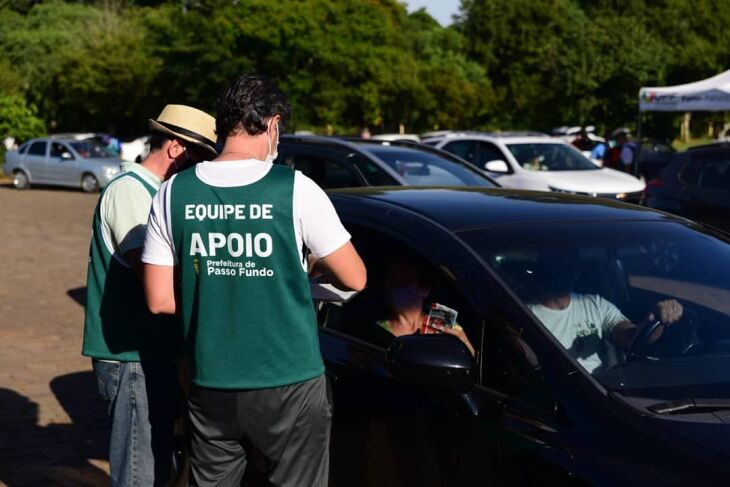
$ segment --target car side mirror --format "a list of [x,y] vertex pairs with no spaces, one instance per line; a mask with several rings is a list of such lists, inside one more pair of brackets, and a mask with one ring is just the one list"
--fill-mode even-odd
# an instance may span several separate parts
[[502,173],[509,173],[509,168],[506,162],[502,160],[490,160],[484,164],[484,169],[491,172]]
[[74,158],[72,154],[69,152],[63,152],[61,155],[61,159],[64,160],[71,160]]
[[456,337],[444,334],[433,335],[406,335],[395,338],[388,349],[387,356],[389,367],[397,380],[409,384],[450,389],[455,392],[468,392],[474,384],[473,357],[464,344]]

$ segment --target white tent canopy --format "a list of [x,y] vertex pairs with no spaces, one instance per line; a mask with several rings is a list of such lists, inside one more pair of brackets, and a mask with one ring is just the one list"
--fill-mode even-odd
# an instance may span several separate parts
[[639,111],[675,111],[679,112],[700,111],[725,111],[730,110],[730,69],[720,74],[704,80],[681,85],[662,87],[644,87],[639,90]]

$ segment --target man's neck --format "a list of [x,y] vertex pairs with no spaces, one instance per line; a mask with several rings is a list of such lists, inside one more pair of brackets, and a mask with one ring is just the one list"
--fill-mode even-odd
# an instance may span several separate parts
[[222,162],[227,161],[252,159],[264,161],[269,154],[268,140],[265,133],[254,136],[246,134],[239,134],[233,135],[227,137],[219,156],[214,160]]
[[158,151],[149,155],[140,165],[151,172],[163,181],[165,180],[170,167],[169,161],[163,156],[162,151]]
[[569,306],[571,301],[571,297],[569,293],[567,294],[551,298],[544,300],[541,304],[546,307],[552,309],[557,310],[561,310],[565,309]]

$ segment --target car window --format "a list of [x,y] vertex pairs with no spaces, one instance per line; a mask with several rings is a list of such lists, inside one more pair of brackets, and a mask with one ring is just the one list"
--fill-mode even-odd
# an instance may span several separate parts
[[76,141],[69,143],[73,148],[81,157],[85,159],[104,158],[117,157],[117,153],[113,150],[91,140],[85,140],[83,141]]
[[474,163],[476,156],[477,142],[472,140],[460,140],[451,142],[443,146],[443,149],[467,161]]
[[566,144],[542,142],[540,143],[515,143],[506,145],[519,164],[525,169],[533,171],[558,171],[581,170],[597,170],[601,169],[575,149]]
[[277,161],[295,169],[300,171],[318,184],[322,189],[340,188],[359,187],[364,185],[361,179],[351,165],[328,156],[307,154],[297,154],[289,152],[283,152]]
[[479,142],[479,147],[478,158],[476,163],[478,167],[482,168],[488,162],[494,160],[500,160],[504,161],[505,158],[500,149],[493,144],[487,142]]
[[28,155],[45,156],[46,152],[47,142],[43,141],[33,142],[28,151]]
[[50,156],[54,158],[61,158],[64,153],[71,154],[67,147],[62,144],[57,142],[52,142],[51,147]]
[[723,191],[730,191],[730,160],[707,160],[702,164],[698,179],[698,186],[707,189]]
[[371,186],[383,186],[398,185],[398,182],[375,163],[359,154],[354,154],[349,157],[349,161],[355,165]]
[[30,145],[30,143],[25,143],[19,148],[18,152],[21,154],[25,154],[27,151]]
[[373,154],[387,164],[401,176],[409,185],[420,186],[476,186],[493,187],[492,183],[476,171],[456,162],[429,152],[404,147],[384,146],[375,145],[366,147]]
[[[434,264],[403,243],[377,231],[348,224],[347,229],[352,235],[352,239],[368,270],[368,287],[349,301],[339,306],[330,305],[320,309],[319,320],[320,324],[382,348],[388,348],[394,336],[389,330],[389,318],[394,318],[396,302],[403,303],[414,298],[420,300],[425,317],[431,304],[437,303],[456,311],[456,321],[475,348],[480,343],[481,321],[457,287],[457,283],[445,274]],[[407,292],[412,284],[409,280],[415,275],[423,290],[412,295]],[[426,332],[424,321],[418,333]]]
[[694,157],[691,161],[687,162],[681,167],[679,171],[678,178],[683,182],[689,185],[696,185],[698,179],[701,166],[701,161]]
[[[530,312],[577,363],[609,389],[632,395],[661,393],[679,397],[721,383],[730,384],[730,370],[716,370],[718,361],[730,360],[730,241],[726,236],[685,223],[668,221],[639,222],[603,221],[599,223],[559,223],[466,231],[459,234],[497,273],[522,301]],[[667,328],[655,343],[647,344],[645,355],[631,359],[627,354],[631,345],[621,345],[613,334],[613,328],[624,321],[638,325],[655,323],[657,306],[664,301],[681,307],[681,319]]]

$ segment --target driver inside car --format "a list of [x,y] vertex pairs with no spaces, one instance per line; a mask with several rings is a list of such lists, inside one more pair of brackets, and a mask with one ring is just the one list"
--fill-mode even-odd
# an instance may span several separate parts
[[627,351],[631,348],[640,328],[659,321],[661,325],[647,339],[647,344],[652,344],[660,338],[665,326],[669,326],[681,319],[683,314],[683,307],[677,300],[671,299],[658,302],[653,309],[646,314],[644,322],[637,325],[631,322],[614,304],[597,294],[584,294],[572,292],[578,274],[567,259],[552,259],[547,263],[541,263],[530,273],[533,278],[532,303],[527,305],[530,310],[585,369],[590,373],[601,371],[606,361],[607,348],[604,342],[607,337],[612,344]]

